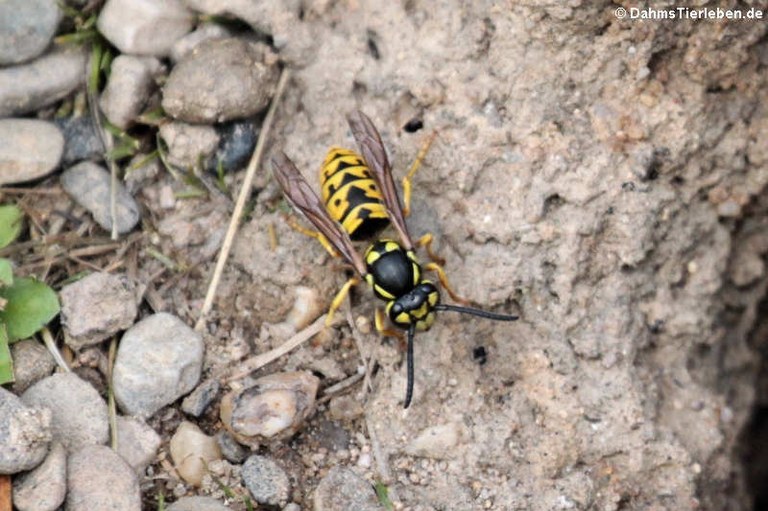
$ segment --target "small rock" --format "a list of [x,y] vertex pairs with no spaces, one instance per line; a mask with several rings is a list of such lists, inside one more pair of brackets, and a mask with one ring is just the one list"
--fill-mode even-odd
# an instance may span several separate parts
[[127,188],[131,194],[135,194],[146,184],[150,182],[161,173],[162,167],[162,163],[158,157],[150,157],[146,154],[138,154],[131,159],[126,169],[126,173],[124,181]]
[[335,466],[329,472],[319,483],[314,493],[313,500],[314,511],[343,511],[347,510],[366,511],[381,511],[376,494],[370,483],[350,469],[340,466]]
[[14,478],[13,483],[13,504],[20,511],[56,511],[64,501],[66,494],[66,468],[67,460],[65,448],[59,442],[54,442],[46,458],[38,467],[27,473]]
[[125,275],[115,275],[103,272],[96,272],[63,287],[60,293],[62,321],[65,328],[65,341],[72,348],[77,350],[85,346],[96,344],[131,326],[137,314],[137,307],[132,285]]
[[125,332],[119,345],[114,368],[113,379],[115,397],[122,410],[128,414],[146,417],[192,390],[199,381],[202,367],[204,346],[200,336],[175,316],[167,313],[157,313],[142,320]]
[[0,124],[0,185],[21,183],[42,177],[52,172],[58,165],[64,149],[64,138],[58,128],[50,122],[31,119],[1,119]]
[[303,286],[296,286],[294,291],[296,296],[293,306],[286,318],[286,322],[296,331],[302,330],[318,317],[323,311],[325,304],[320,298],[318,291],[316,289]]
[[315,399],[320,380],[309,372],[300,371],[274,374],[259,378],[253,385],[225,395],[221,402],[220,413],[223,424],[238,441],[255,448],[263,440],[283,438],[293,435],[314,409]]
[[184,480],[193,485],[200,486],[204,475],[207,473],[207,465],[213,461],[221,460],[221,452],[218,444],[214,437],[206,435],[193,423],[184,421],[179,426],[176,432],[171,439],[169,448],[172,459],[179,474]]
[[362,405],[358,400],[348,395],[341,395],[330,400],[329,409],[330,418],[337,420],[353,420],[362,416],[364,412]]
[[70,166],[84,160],[100,158],[104,154],[104,149],[101,141],[93,125],[91,115],[84,115],[82,116],[61,118],[54,121],[58,127],[62,130],[65,141],[64,153],[61,160],[62,166]]
[[233,172],[244,168],[251,158],[262,125],[256,123],[252,120],[228,122],[218,128],[220,137],[219,145],[215,153],[209,161],[208,170],[216,175],[220,164],[225,172]]
[[181,122],[170,122],[161,126],[159,132],[161,137],[166,143],[168,147],[168,161],[172,164],[187,169],[196,168],[202,162],[206,161],[215,151],[219,142],[219,136],[213,127],[205,125],[194,125]]
[[41,407],[27,405],[14,394],[0,387],[0,474],[12,474],[35,468],[45,457],[52,437],[51,430],[51,413]]
[[231,36],[233,34],[225,27],[216,23],[203,23],[197,27],[194,31],[182,37],[175,42],[171,50],[170,57],[173,62],[177,62],[185,57],[202,42],[217,39],[223,39]]
[[163,92],[162,106],[168,114],[182,121],[193,123],[210,123],[250,117],[266,108],[274,92],[278,75],[275,57],[265,45],[232,38],[202,42],[194,51],[175,66],[169,76]]
[[461,425],[454,423],[446,424],[429,427],[424,430],[406,446],[405,452],[413,456],[427,457],[433,459],[441,459],[450,458],[455,451],[455,448],[461,440],[463,435]]
[[220,390],[220,384],[218,380],[214,379],[209,379],[202,383],[185,398],[182,402],[182,411],[187,414],[199,418],[217,396]]
[[203,496],[189,496],[187,497],[183,497],[166,507],[166,511],[230,511],[230,508],[221,502],[211,497]]
[[[62,187],[75,201],[86,209],[92,214],[95,221],[106,231],[112,231],[112,218],[110,210],[110,197],[111,177],[108,171],[102,167],[94,163],[86,161],[69,168],[62,175],[60,179]],[[130,231],[138,222],[140,218],[138,205],[122,184],[118,181],[116,188],[116,218],[117,230],[119,234],[124,234]]]
[[113,450],[105,446],[92,445],[84,447],[70,455],[67,466],[67,473],[68,492],[66,502],[66,511],[89,511],[102,510],[141,511],[141,496],[137,477],[132,468]]
[[117,451],[134,470],[137,474],[141,475],[149,464],[154,460],[158,449],[161,445],[162,439],[154,430],[141,420],[131,417],[117,416]]
[[99,104],[107,119],[116,126],[122,129],[128,128],[143,110],[155,85],[153,75],[160,69],[160,63],[157,59],[145,57],[145,58],[128,55],[120,55],[112,62],[110,75],[103,92],[99,100]]
[[0,3],[0,60],[0,66],[20,63],[37,57],[45,50],[52,40],[61,18],[62,12],[55,0],[6,0]]
[[42,380],[30,387],[21,397],[27,405],[48,408],[52,413],[51,427],[54,439],[62,443],[70,452],[87,445],[105,444],[109,438],[107,405],[92,386],[73,373],[57,373]]
[[282,511],[301,511],[301,507],[298,504],[294,503],[290,503],[283,507]]
[[290,480],[284,470],[271,459],[261,455],[251,455],[242,466],[241,475],[244,483],[255,500],[260,504],[275,506],[287,504],[290,494]]
[[15,343],[11,345],[11,354],[14,366],[14,373],[15,381],[11,388],[16,394],[20,394],[33,384],[52,373],[55,367],[55,361],[49,351],[39,341],[32,339],[27,339]]
[[108,0],[100,12],[97,24],[100,33],[125,54],[144,55],[163,57],[169,55],[174,43],[192,29],[194,22],[194,15],[178,0],[166,0],[159,2],[152,0]]
[[223,457],[228,461],[234,464],[239,464],[243,463],[249,453],[243,446],[236,441],[228,431],[223,430],[218,432],[215,436],[221,450]]
[[5,117],[34,112],[67,96],[72,92],[85,84],[85,76],[86,54],[84,48],[67,48],[54,51],[27,64],[4,68],[0,68],[0,117]]

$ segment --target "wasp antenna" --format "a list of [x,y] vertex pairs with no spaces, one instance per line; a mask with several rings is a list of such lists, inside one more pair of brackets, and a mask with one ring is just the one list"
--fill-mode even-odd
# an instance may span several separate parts
[[503,321],[513,321],[519,319],[518,316],[494,313],[478,309],[446,304],[437,304],[433,309],[437,311],[452,311],[481,317],[494,320]]
[[413,396],[414,376],[414,347],[415,323],[411,323],[408,330],[407,345],[407,384],[406,395],[404,403],[404,409],[408,408],[411,402]]

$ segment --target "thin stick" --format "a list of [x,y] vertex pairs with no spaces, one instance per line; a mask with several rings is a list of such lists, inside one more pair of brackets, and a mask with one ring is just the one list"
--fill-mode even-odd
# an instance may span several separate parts
[[288,70],[284,69],[280,77],[275,95],[271,104],[258,139],[256,147],[247,168],[246,173],[220,252],[200,313],[195,329],[200,332],[205,324],[205,319],[211,308],[223,270],[234,240],[247,199],[250,195],[254,177],[262,158],[268,134],[278,105],[282,96],[290,75]]
[[43,327],[41,331],[41,335],[43,339],[44,343],[56,362],[60,368],[66,372],[71,372],[71,369],[63,358],[56,344],[50,331],[47,327]]
[[364,378],[365,374],[363,373],[355,373],[355,374],[335,384],[324,389],[322,397],[317,400],[318,405],[319,404],[323,403],[333,398],[337,394],[352,386]]
[[117,451],[119,444],[117,425],[117,413],[116,402],[114,394],[113,376],[113,372],[117,348],[117,338],[113,336],[110,342],[108,357],[107,375],[108,391],[108,410],[109,424],[111,432],[111,448],[116,451]]
[[237,367],[237,372],[230,375],[226,380],[227,383],[243,378],[252,372],[270,363],[304,343],[322,330],[325,326],[325,319],[327,315],[325,314],[317,319],[309,326],[297,333],[287,341],[280,346],[272,350],[255,356],[248,359]]

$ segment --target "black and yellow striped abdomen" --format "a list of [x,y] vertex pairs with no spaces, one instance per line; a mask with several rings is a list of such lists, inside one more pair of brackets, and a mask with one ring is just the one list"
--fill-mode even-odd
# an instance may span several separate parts
[[321,168],[320,175],[322,198],[331,217],[340,223],[352,240],[369,239],[388,224],[389,220],[380,190],[372,177],[368,167],[362,157],[353,151],[336,147],[331,147]]

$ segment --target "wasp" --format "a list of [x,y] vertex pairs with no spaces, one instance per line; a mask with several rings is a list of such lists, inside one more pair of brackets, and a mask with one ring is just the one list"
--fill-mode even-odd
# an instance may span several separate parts
[[[409,408],[413,394],[414,372],[413,344],[416,331],[427,331],[434,323],[437,312],[450,311],[501,321],[514,321],[518,316],[495,313],[468,307],[442,303],[437,285],[423,277],[424,270],[435,271],[444,289],[458,302],[440,265],[434,261],[422,266],[415,253],[415,247],[405,222],[406,210],[402,207],[382,140],[372,121],[358,110],[348,117],[349,126],[360,150],[360,154],[347,150],[332,147],[321,169],[321,181],[325,203],[315,193],[295,165],[284,153],[280,152],[272,159],[273,173],[289,203],[315,227],[318,231],[300,230],[316,238],[334,255],[339,255],[353,267],[357,274],[347,281],[331,303],[328,318],[338,309],[352,286],[364,280],[377,297],[386,302],[385,313],[394,326],[407,332],[407,385],[404,408]],[[351,241],[371,237],[388,224],[393,226],[400,240],[378,239],[371,243],[361,257]],[[380,312],[377,308],[376,329],[388,336],[396,334],[384,328]],[[410,182],[414,169],[403,180],[407,208],[410,195]],[[417,243],[428,247],[432,237],[427,235]]]

